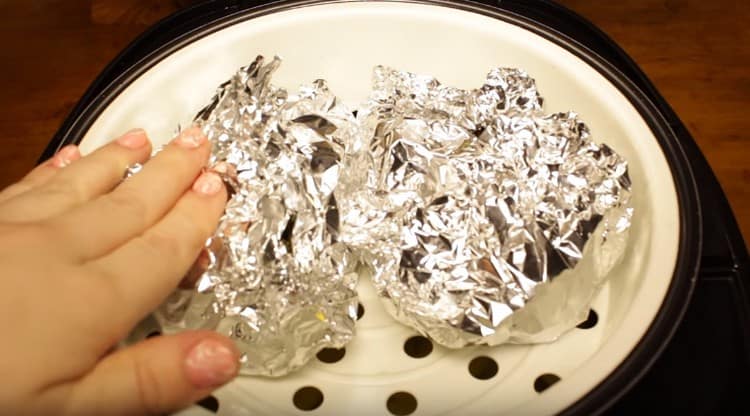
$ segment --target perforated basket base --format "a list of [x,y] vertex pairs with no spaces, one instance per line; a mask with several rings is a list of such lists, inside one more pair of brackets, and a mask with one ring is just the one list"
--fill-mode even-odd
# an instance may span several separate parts
[[[518,414],[515,410],[538,397],[570,374],[595,351],[604,336],[603,326],[598,321],[607,319],[606,301],[610,291],[607,286],[597,297],[588,320],[553,343],[533,346],[509,345],[494,347],[477,347],[453,350],[439,346],[397,322],[386,311],[370,283],[365,281],[359,287],[362,316],[357,325],[357,335],[346,348],[339,350],[324,350],[303,370],[282,378],[242,377],[217,392],[200,406],[181,412],[181,416],[213,414],[226,415],[286,415],[309,413],[331,415],[360,414],[407,415],[469,414],[472,408],[476,414],[484,414],[476,404],[482,402],[492,403],[493,414]],[[157,328],[145,326],[137,331],[141,334],[152,334]]]

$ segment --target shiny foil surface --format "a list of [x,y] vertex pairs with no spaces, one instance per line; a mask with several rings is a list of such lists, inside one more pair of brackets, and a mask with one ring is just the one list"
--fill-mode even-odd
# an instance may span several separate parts
[[594,143],[586,126],[575,113],[545,114],[533,79],[518,69],[500,68],[491,71],[482,87],[468,91],[444,86],[433,78],[378,66],[374,72],[373,93],[358,115],[370,151],[366,154],[371,168],[363,181],[364,189],[351,194],[343,209],[343,239],[359,251],[375,284],[393,317],[448,347],[484,344],[547,342],[553,340],[585,319],[594,293],[624,252],[632,211],[629,206],[630,186],[626,161],[606,145]]
[[267,64],[260,56],[250,66],[241,69],[230,81],[222,85],[211,103],[198,114],[195,120],[212,142],[212,154],[209,166],[223,176],[231,195],[216,233],[206,242],[205,253],[198,260],[180,288],[157,310],[156,317],[165,332],[199,328],[212,329],[231,337],[242,351],[242,375],[282,376],[302,366],[324,347],[342,347],[353,337],[357,306],[357,262],[348,246],[340,241],[338,187],[345,184],[344,166],[363,149],[359,129],[351,110],[342,105],[321,79],[302,87],[296,96],[271,84],[271,75],[281,62],[277,57]]
[[607,145],[595,142],[583,121],[574,112],[546,114],[534,80],[521,70],[505,68],[491,70],[481,88],[465,90],[442,85],[435,78],[378,66],[374,69],[372,93],[354,116],[319,79],[293,95],[271,83],[271,75],[280,64],[278,57],[266,64],[261,56],[220,87],[216,97],[195,118],[213,144],[210,168],[222,175],[231,195],[221,222],[181,286],[154,315],[166,333],[195,328],[214,329],[233,338],[243,353],[243,375],[282,376],[303,366],[323,347],[343,347],[354,335],[358,277],[371,279],[392,316],[451,349],[478,344],[550,342],[585,319],[594,294],[623,255],[632,214],[627,162]]

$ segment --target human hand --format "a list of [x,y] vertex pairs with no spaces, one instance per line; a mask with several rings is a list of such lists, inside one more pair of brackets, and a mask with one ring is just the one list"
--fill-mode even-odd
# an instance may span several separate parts
[[216,226],[226,200],[226,190],[216,173],[200,173],[209,156],[209,144],[198,128],[187,129],[146,164],[140,173],[121,183],[126,166],[147,161],[152,148],[144,131],[136,129],[82,158],[76,146],[68,146],[17,183],[0,192],[0,322],[5,338],[0,350],[0,372],[4,385],[0,392],[0,414],[107,415],[160,414],[175,410],[201,399],[237,375],[239,354],[231,340],[211,331],[193,331],[152,338],[123,349],[112,350],[142,318],[159,305],[185,275]]

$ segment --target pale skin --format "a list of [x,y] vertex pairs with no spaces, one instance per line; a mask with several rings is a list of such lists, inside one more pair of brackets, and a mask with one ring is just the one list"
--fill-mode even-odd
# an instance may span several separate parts
[[[180,281],[200,253],[203,243],[216,226],[227,196],[219,176],[204,169],[209,155],[209,142],[197,128],[186,129],[150,161],[151,144],[144,130],[131,131],[84,157],[74,145],[63,148],[55,156],[0,193],[0,308],[0,326],[5,334],[0,350],[0,374],[4,382],[0,392],[0,413],[18,415],[122,415],[163,414],[188,406],[237,376],[239,353],[230,340],[212,331],[189,331],[174,335],[151,338],[127,348],[115,348],[136,323],[158,306]],[[146,164],[141,172],[122,183],[124,168],[137,162]]]

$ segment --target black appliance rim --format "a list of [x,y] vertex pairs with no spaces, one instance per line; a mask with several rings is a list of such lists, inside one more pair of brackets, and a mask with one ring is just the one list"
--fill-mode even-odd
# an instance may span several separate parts
[[[671,282],[659,311],[639,343],[609,376],[576,402],[563,411],[563,415],[602,413],[632,388],[650,368],[668,344],[682,319],[692,296],[700,265],[702,246],[702,219],[696,182],[688,159],[680,142],[693,139],[675,134],[674,124],[655,102],[630,79],[614,65],[579,41],[548,25],[523,10],[510,10],[503,8],[503,2],[456,0],[375,0],[382,2],[409,3],[439,6],[473,12],[513,24],[545,38],[585,61],[623,93],[644,119],[654,134],[668,161],[677,193],[680,218],[680,235],[677,261]],[[44,161],[65,145],[79,142],[96,119],[119,94],[148,69],[186,45],[234,24],[272,13],[323,4],[359,2],[357,0],[286,0],[271,2],[255,0],[209,0],[178,12],[162,20],[135,40],[103,70],[65,120],[40,159]],[[536,0],[548,7],[553,4],[555,12],[573,19],[577,22],[587,21],[573,12],[548,0]],[[603,35],[601,40],[629,59],[610,39]]]

